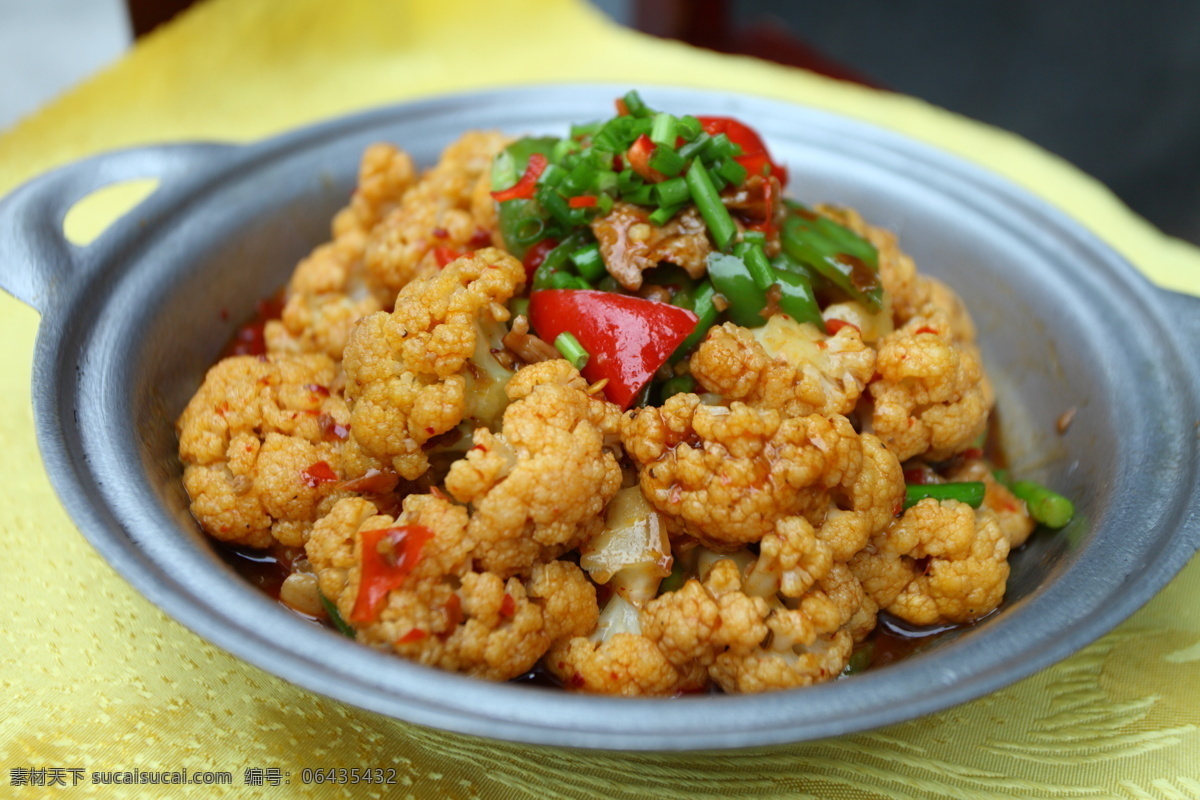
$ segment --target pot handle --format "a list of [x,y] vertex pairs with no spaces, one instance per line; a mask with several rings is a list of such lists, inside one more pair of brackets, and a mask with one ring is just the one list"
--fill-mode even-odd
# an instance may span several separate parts
[[110,230],[88,245],[78,246],[66,241],[62,224],[67,213],[77,202],[98,189],[124,181],[150,178],[160,180],[154,194],[181,180],[209,175],[237,146],[211,143],[187,143],[132,148],[104,153],[60,167],[39,176],[20,186],[0,201],[0,288],[44,314],[72,281],[89,272],[98,259],[99,243],[105,240]]

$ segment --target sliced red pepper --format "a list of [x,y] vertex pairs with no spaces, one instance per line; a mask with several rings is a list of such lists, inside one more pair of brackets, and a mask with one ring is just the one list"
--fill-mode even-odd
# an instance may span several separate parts
[[571,196],[568,200],[568,206],[573,209],[580,208],[589,208],[597,206],[597,197],[590,195]]
[[826,330],[830,336],[836,335],[837,332],[843,328],[848,327],[860,330],[857,325],[840,319],[830,319],[825,321]]
[[397,640],[397,644],[405,644],[423,640],[429,636],[427,631],[417,628],[411,629]]
[[510,618],[514,616],[516,609],[516,603],[512,595],[506,592],[502,599],[502,600],[499,612],[502,617]]
[[438,246],[433,248],[434,256],[439,268],[443,268],[452,262],[467,254],[466,251],[446,246]]
[[301,471],[301,478],[303,483],[310,488],[315,488],[323,483],[333,482],[338,480],[337,474],[327,462],[323,461],[318,461]]
[[648,135],[642,133],[626,151],[626,159],[633,170],[646,180],[653,183],[662,182],[666,177],[663,173],[652,168],[649,162],[656,146]]
[[553,341],[563,332],[571,332],[591,357],[581,373],[590,382],[608,379],[603,391],[610,401],[625,409],[675,350],[695,329],[699,319],[693,312],[667,304],[638,297],[593,290],[552,289],[531,293],[529,312],[530,324],[544,341]]
[[362,566],[360,583],[355,605],[350,616],[351,622],[370,623],[376,619],[390,591],[400,587],[421,559],[424,546],[434,536],[434,532],[422,526],[405,525],[366,531],[361,534],[361,552]]
[[741,146],[742,154],[734,159],[747,169],[748,174],[762,174],[764,167],[769,166],[770,173],[778,179],[781,186],[786,186],[788,176],[787,169],[774,162],[757,132],[738,120],[730,117],[710,116],[701,116],[697,118],[708,135],[714,136],[724,133],[733,143]]
[[535,152],[530,154],[525,172],[515,184],[507,189],[491,192],[491,196],[499,202],[515,199],[532,199],[537,180],[548,165],[547,157],[541,153]]

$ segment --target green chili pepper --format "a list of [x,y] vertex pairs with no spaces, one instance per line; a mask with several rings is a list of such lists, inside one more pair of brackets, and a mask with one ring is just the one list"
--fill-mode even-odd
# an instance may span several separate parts
[[874,246],[850,230],[797,204],[788,203],[791,211],[784,220],[781,233],[781,245],[787,255],[819,273],[854,299],[864,303],[872,312],[882,309],[882,285],[878,272],[878,255]]
[[814,324],[821,332],[826,332],[825,323],[811,285],[805,276],[791,272],[775,271],[774,276],[780,292],[777,304],[780,309],[798,322]]
[[766,305],[765,292],[757,286],[745,262],[736,256],[712,252],[707,259],[708,273],[714,287],[728,302],[727,314],[733,322],[744,327],[760,327],[766,322],[761,313]]

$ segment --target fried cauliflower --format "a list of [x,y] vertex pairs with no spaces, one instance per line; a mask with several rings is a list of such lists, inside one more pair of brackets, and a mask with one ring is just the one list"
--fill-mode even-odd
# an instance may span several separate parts
[[494,205],[489,193],[491,160],[508,140],[498,133],[470,132],[444,149],[438,164],[423,175],[406,191],[395,208],[382,219],[365,245],[364,263],[367,274],[377,283],[398,290],[414,279],[433,276],[439,268],[439,253],[468,251],[497,243]]
[[502,305],[522,287],[526,275],[521,264],[502,250],[487,248],[459,258],[432,277],[415,280],[400,291],[393,311],[370,314],[355,328],[345,352],[346,396],[352,410],[351,436],[346,448],[347,472],[355,478],[371,469],[390,469],[408,480],[419,478],[430,465],[423,445],[458,426],[466,417],[486,426],[493,424],[504,406],[503,384],[511,373],[493,357],[507,312]]
[[949,333],[949,323],[944,315],[936,314],[931,318],[917,317],[881,340],[876,361],[877,378],[868,387],[872,405],[870,428],[902,462],[917,455],[932,461],[943,460],[966,449],[985,432],[993,400],[992,391],[974,347],[955,342]]
[[552,360],[525,367],[516,374],[507,387],[512,404],[507,407],[499,433],[477,428],[472,449],[451,467],[445,482],[447,492],[472,509],[469,533],[481,546],[480,562],[487,569],[503,574],[527,573],[534,564],[559,555],[578,546],[603,527],[602,511],[621,486],[621,470],[610,448],[615,439],[621,415],[614,404],[585,393],[586,384],[576,370],[563,360]]
[[863,343],[861,332],[852,325],[844,326],[831,336],[826,336],[811,324],[798,322],[785,315],[778,314],[771,317],[763,327],[751,330],[729,323],[713,328],[690,360],[690,372],[702,388],[730,400],[741,401],[756,408],[774,409],[786,417],[806,416],[810,414],[850,414],[875,370],[875,352]]
[[850,567],[874,602],[882,609],[915,625],[972,622],[992,612],[1002,600],[1009,571],[1007,560],[1010,548],[1008,539],[1001,530],[995,514],[986,508],[976,509],[955,500],[939,501],[927,497],[915,504],[880,534],[876,535],[850,562]]
[[[576,565],[564,561],[539,564],[526,582],[473,568],[466,509],[430,495],[409,495],[398,518],[377,514],[369,502],[358,498],[341,500],[315,527],[305,550],[318,578],[320,590],[335,605],[341,616],[355,625],[358,641],[378,649],[391,651],[417,662],[492,680],[507,680],[528,672],[554,641],[592,630],[597,620],[595,592]],[[416,526],[429,534],[404,580],[380,595],[374,607],[364,607],[364,597],[378,594],[376,577],[367,578],[363,548],[369,532],[394,530],[403,526]]]
[[274,541],[299,547],[326,500],[335,493],[340,477],[340,443],[350,416],[337,385],[339,378],[336,364],[326,356],[313,354],[300,356],[230,357],[214,366],[177,421],[180,457],[184,465],[184,485],[191,500],[191,511],[207,533],[224,542],[262,548]]
[[648,407],[626,417],[620,434],[627,453],[639,467],[641,489],[652,504],[666,515],[673,528],[720,550],[760,540],[781,516],[810,513],[825,508],[827,490],[841,483],[845,474],[860,470],[862,454],[858,438],[846,418],[815,415],[783,419],[777,411],[755,409],[736,401],[729,407],[703,405],[695,394],[681,394],[668,399],[661,408]]
[[367,273],[363,261],[364,252],[373,229],[396,205],[415,180],[414,164],[407,154],[390,145],[376,144],[367,149],[361,162],[357,187],[349,203],[333,218],[333,240],[318,247],[297,266],[286,288],[281,319],[267,321],[264,332],[269,351],[283,353],[320,352],[340,361],[351,329],[360,318],[390,305],[399,287],[382,283]]
[[[264,323],[265,355],[229,357],[213,367],[177,422],[184,483],[195,518],[209,535],[236,548],[267,549],[288,570],[278,600],[305,615],[326,618],[359,643],[421,664],[491,680],[552,680],[571,690],[613,695],[667,697],[706,691],[742,693],[793,689],[849,675],[873,652],[877,618],[916,626],[969,624],[996,610],[1004,596],[1010,554],[1035,528],[1027,506],[995,476],[984,438],[994,399],[968,308],[949,285],[919,272],[892,232],[870,225],[854,210],[786,200],[787,173],[752,130],[736,120],[655,113],[630,93],[613,120],[574,127],[570,137],[511,140],[497,132],[468,132],[426,170],[392,144],[371,145],[359,165],[357,188],[332,222],[332,236],[299,263],[284,291],[281,316]],[[969,483],[940,491],[981,504],[906,497],[907,484]],[[259,352],[257,327],[238,332],[241,351]]]

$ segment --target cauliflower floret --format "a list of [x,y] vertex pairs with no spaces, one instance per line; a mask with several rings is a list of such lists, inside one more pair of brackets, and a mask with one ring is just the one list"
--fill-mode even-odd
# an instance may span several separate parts
[[602,511],[621,486],[621,469],[606,442],[615,438],[621,415],[615,406],[578,388],[583,382],[574,368],[561,359],[527,366],[519,371],[507,389],[512,402],[504,412],[501,432],[495,435],[486,429],[475,430],[473,448],[450,468],[444,486],[458,501],[471,505],[470,535],[480,545],[478,557],[483,568],[503,574],[526,573],[532,565],[575,548],[603,527]]
[[[719,601],[728,596],[753,598],[756,617],[744,616],[740,628],[721,626],[720,638],[728,647],[718,654],[709,668],[709,676],[727,692],[756,692],[804,686],[827,680],[840,674],[851,656],[855,631],[863,628],[861,609],[865,595],[861,590],[854,591],[855,580],[845,565],[837,564],[802,597],[784,599],[773,593],[765,597],[747,592],[739,572],[732,561],[723,558],[714,565],[704,580],[704,586]],[[764,628],[765,635],[757,636]]]
[[986,430],[988,416],[993,402],[992,391],[975,348],[969,345],[955,343],[948,334],[949,326],[944,314],[936,314],[930,318],[917,317],[881,341],[876,362],[876,369],[880,377],[868,386],[873,406],[869,427],[893,452],[901,462],[921,454],[932,461],[943,460],[965,449]]
[[874,370],[875,352],[863,344],[859,330],[852,326],[842,327],[834,336],[826,336],[810,323],[799,323],[787,315],[772,315],[765,326],[751,331],[728,322],[711,330],[689,362],[690,371],[702,387],[729,400],[738,400],[754,407],[775,409],[787,418],[814,414],[850,414]]
[[674,665],[656,643],[642,633],[641,617],[637,609],[618,594],[614,594],[601,614],[595,631],[589,636],[577,636],[560,641],[549,649],[544,662],[551,673],[570,688],[593,693],[630,696],[667,696],[702,688],[707,683],[703,670],[699,666],[684,671]]
[[905,493],[902,467],[893,453],[873,434],[860,434],[859,441],[862,451],[862,469],[832,490],[829,507],[820,523],[818,535],[831,549],[832,558],[836,561],[845,562],[865,546],[871,536],[885,528],[902,509]]
[[1002,600],[1009,571],[1007,560],[1009,544],[993,513],[985,508],[976,510],[959,501],[942,501],[926,498],[910,508],[882,533],[873,537],[867,547],[851,560],[850,567],[870,596],[879,607],[913,624],[964,623],[979,619],[994,610]]
[[[341,616],[355,628],[359,642],[432,666],[494,680],[508,680],[529,671],[554,640],[582,635],[594,626],[597,616],[594,590],[577,566],[566,562],[538,565],[528,582],[473,569],[466,509],[430,495],[409,495],[399,518],[372,514],[370,504],[356,497],[341,501],[315,526],[305,551],[317,574],[320,589],[337,607]],[[363,576],[363,541],[367,532],[408,525],[421,526],[432,533],[405,579],[382,598],[378,608],[364,611],[359,595]]]
[[312,523],[336,490],[341,478],[339,433],[347,423],[350,415],[336,385],[339,380],[337,365],[324,355],[232,357],[215,364],[177,422],[179,454],[184,466],[184,485],[191,500],[191,511],[206,532],[219,540],[254,547],[266,547],[274,539],[292,547],[302,545]]
[[414,279],[433,275],[438,271],[437,248],[461,251],[497,242],[495,211],[489,194],[492,157],[508,142],[505,136],[492,132],[469,132],[444,150],[436,166],[423,175],[404,195],[395,209],[374,229],[365,249],[364,260],[366,271],[378,284],[398,290]]
[[363,268],[363,256],[369,232],[396,203],[414,180],[413,164],[408,155],[387,144],[376,144],[367,149],[360,164],[358,185],[349,203],[334,219],[332,241],[318,247],[296,267],[287,287],[281,318],[267,322],[264,331],[270,352],[322,352],[340,361],[350,331],[357,320],[390,304],[397,290],[370,279]]
[[639,467],[640,484],[644,494],[678,532],[688,534],[719,550],[762,539],[780,517],[825,511],[828,490],[860,471],[862,455],[858,437],[846,418],[815,415],[785,419],[773,410],[757,410],[736,401],[729,407],[702,405],[695,394],[681,394],[670,397],[661,408],[648,407],[624,417],[621,434],[627,453]]
[[985,483],[985,495],[981,507],[991,510],[995,515],[1000,528],[1008,540],[1011,550],[1021,546],[1036,527],[1036,522],[1030,515],[1025,501],[1019,498],[1002,483],[996,480],[987,461],[980,458],[971,458],[947,471],[944,476],[946,481],[957,482],[979,481]]
[[502,408],[501,386],[509,374],[482,345],[493,340],[499,333],[498,319],[508,316],[503,304],[523,287],[525,273],[522,264],[499,249],[486,248],[456,260],[434,276],[411,283],[399,292],[393,313],[379,312],[364,318],[353,333],[345,352],[346,392],[352,411],[350,440],[346,449],[347,472],[356,478],[370,469],[390,468],[407,480],[417,479],[430,465],[422,446],[432,438],[453,429],[467,416],[484,425],[492,425]]

